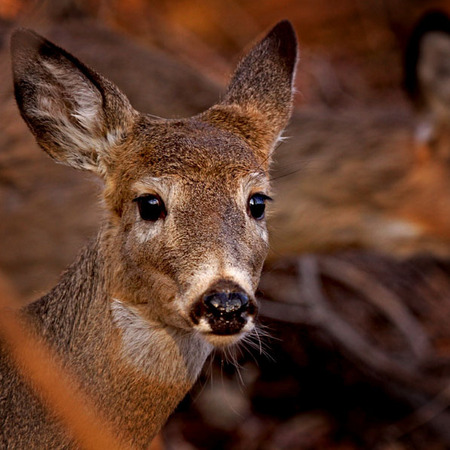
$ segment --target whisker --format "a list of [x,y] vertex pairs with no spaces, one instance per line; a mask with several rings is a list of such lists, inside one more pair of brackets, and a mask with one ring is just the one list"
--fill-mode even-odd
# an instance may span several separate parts
[[258,366],[258,361],[251,350],[253,349],[257,350],[260,355],[268,359],[273,361],[273,357],[269,353],[270,348],[269,343],[265,342],[264,338],[268,338],[272,339],[271,334],[267,331],[263,325],[259,324],[251,333],[244,337],[242,341],[242,347],[248,349],[248,352]]
[[274,177],[272,177],[268,180],[272,181],[275,181],[289,176],[295,174],[304,170],[304,167],[300,167],[302,168],[299,168],[290,172]]

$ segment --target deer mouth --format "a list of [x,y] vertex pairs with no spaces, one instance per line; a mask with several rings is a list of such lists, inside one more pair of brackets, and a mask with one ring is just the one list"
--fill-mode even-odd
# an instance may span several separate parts
[[194,325],[194,328],[215,344],[220,343],[235,342],[240,339],[254,328],[254,319],[257,312],[257,308],[255,300],[251,297],[237,284],[229,281],[222,281],[217,283],[202,296],[194,305],[191,311],[190,317]]

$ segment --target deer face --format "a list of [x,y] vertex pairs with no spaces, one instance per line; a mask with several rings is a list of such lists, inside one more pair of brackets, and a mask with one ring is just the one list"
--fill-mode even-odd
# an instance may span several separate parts
[[269,193],[267,164],[241,137],[207,122],[207,116],[181,121],[152,121],[143,116],[137,125],[139,139],[130,145],[108,185],[107,200],[113,211],[114,220],[111,225],[116,253],[116,297],[132,303],[148,318],[181,328],[197,330],[213,343],[233,341],[252,328],[257,308],[254,296],[263,262],[268,248],[268,238],[264,214],[265,203]]
[[136,112],[122,93],[111,83],[85,66],[68,53],[29,31],[18,31],[13,38],[12,46],[16,96],[21,113],[41,146],[56,160],[78,168],[97,172],[105,181],[105,202],[111,212],[102,234],[110,295],[149,323],[198,332],[214,345],[223,345],[235,341],[252,329],[257,308],[254,294],[268,246],[268,239],[264,216],[265,203],[269,195],[268,168],[272,150],[289,117],[292,103],[292,82],[296,60],[296,40],[290,23],[280,22],[239,64],[223,101],[199,116],[182,120],[157,120]]

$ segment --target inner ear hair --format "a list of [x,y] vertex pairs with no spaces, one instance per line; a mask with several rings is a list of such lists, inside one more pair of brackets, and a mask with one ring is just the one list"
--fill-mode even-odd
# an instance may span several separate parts
[[136,114],[126,97],[110,82],[82,63],[67,52],[30,30],[19,29],[13,34],[11,42],[15,95],[21,114],[34,135],[39,145],[54,159],[76,168],[104,174],[111,162],[113,148],[124,138]]

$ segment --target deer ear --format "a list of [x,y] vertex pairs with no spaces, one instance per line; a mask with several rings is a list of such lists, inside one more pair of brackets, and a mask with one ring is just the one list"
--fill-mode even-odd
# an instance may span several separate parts
[[68,53],[30,30],[19,29],[13,34],[11,42],[15,95],[22,116],[33,133],[38,143],[50,156],[58,161],[80,169],[93,171],[104,175],[113,160],[112,149],[123,141],[133,122],[136,114],[126,97],[113,84],[90,69]]
[[241,135],[266,154],[270,152],[290,118],[293,100],[293,83],[297,58],[297,41],[295,31],[289,21],[282,21],[275,26],[262,41],[256,44],[240,62],[232,78],[224,98],[222,102],[210,109],[207,113],[208,119]]
[[430,139],[436,130],[449,123],[450,117],[450,18],[440,11],[433,11],[423,16],[415,27],[409,41],[405,55],[405,87],[419,108],[424,117],[423,126],[424,130],[428,130]]

